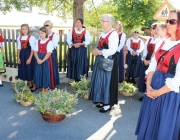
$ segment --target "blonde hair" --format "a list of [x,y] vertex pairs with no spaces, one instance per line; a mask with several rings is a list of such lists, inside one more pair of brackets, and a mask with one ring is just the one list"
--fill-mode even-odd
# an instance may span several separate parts
[[157,26],[163,29],[166,29],[167,25],[168,24],[163,23],[159,23]]
[[22,27],[27,27],[28,29],[28,34],[26,35],[30,35],[30,31],[29,26],[28,24],[23,24],[22,23],[20,32],[20,36],[21,38],[24,34],[22,32]]
[[49,20],[48,20],[44,22],[44,25],[48,25],[52,28],[53,27],[53,23]]
[[118,24],[121,26],[120,30],[121,28],[121,32],[123,32],[123,27],[121,22],[120,21],[116,21],[114,22]]
[[46,33],[46,38],[48,38],[48,29],[47,31],[46,27],[41,27],[39,30],[45,33]]

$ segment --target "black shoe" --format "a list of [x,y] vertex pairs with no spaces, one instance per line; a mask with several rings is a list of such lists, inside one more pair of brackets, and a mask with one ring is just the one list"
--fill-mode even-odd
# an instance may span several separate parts
[[111,106],[110,108],[106,110],[103,108],[100,109],[99,112],[103,113],[107,112],[111,110]]
[[0,87],[3,87],[3,84],[0,84]]
[[141,101],[143,100],[143,97],[142,97],[137,100]]
[[130,79],[125,80],[128,82],[126,83],[130,83]]
[[134,78],[130,81],[134,84],[136,84],[136,80],[135,82]]
[[33,92],[37,90],[37,87],[36,89],[32,90],[34,89],[31,89],[31,92]]
[[102,108],[104,106],[101,104],[97,104],[96,107],[98,108]]

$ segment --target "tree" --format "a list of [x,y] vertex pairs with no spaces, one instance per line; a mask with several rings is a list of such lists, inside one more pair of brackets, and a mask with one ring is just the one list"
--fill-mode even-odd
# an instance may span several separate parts
[[153,17],[156,12],[162,3],[160,0],[114,0],[114,3],[117,7],[118,5],[118,12],[119,18],[122,22],[124,27],[128,30],[128,35],[130,35],[130,31],[134,28],[138,27],[142,25],[146,22],[153,19]]
[[85,15],[85,19],[84,17],[86,25],[86,26],[91,27],[100,28],[101,24],[100,26],[100,16],[103,14],[111,14],[115,17],[117,17],[117,6],[114,5],[112,0],[107,0],[109,1],[103,1],[100,5],[96,6],[94,5],[92,1],[87,1],[86,3],[86,7],[84,11]]
[[66,19],[71,16],[73,15],[74,22],[77,18],[83,18],[83,5],[86,0],[22,0],[1,0],[0,3],[0,10],[5,13],[9,11],[14,7],[15,9],[20,10],[24,8],[29,6],[30,5],[34,6],[43,7],[46,11],[50,13],[55,14],[60,17],[64,19]]

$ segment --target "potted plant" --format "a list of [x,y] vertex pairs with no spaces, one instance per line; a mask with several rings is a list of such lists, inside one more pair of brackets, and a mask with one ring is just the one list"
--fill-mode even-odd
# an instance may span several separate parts
[[33,104],[35,102],[35,98],[36,98],[34,94],[31,92],[29,88],[24,88],[22,92],[17,94],[14,94],[14,97],[16,101],[21,103],[21,105],[25,106],[29,106]]
[[72,86],[74,92],[79,94],[80,96],[81,97],[85,99],[88,99],[88,94],[90,86],[90,80],[88,80],[86,79],[86,75],[82,76],[81,75],[81,80],[78,82],[73,82],[69,84]]
[[13,86],[13,87],[16,93],[20,93],[24,90],[22,89],[27,89],[28,87],[25,81],[17,81],[11,85]]
[[38,94],[35,103],[36,107],[34,108],[39,111],[40,111],[43,119],[48,122],[58,122],[63,120],[66,116],[66,114],[74,111],[74,107],[78,100],[77,98],[78,94],[70,94],[70,93],[65,90],[67,89],[62,90],[58,89],[53,89],[55,90],[50,91],[46,93],[47,92],[42,92]]
[[134,86],[133,85],[133,84],[128,83],[125,81],[123,81],[123,82],[119,84],[119,92],[125,96],[134,96],[137,92],[138,94],[138,88]]

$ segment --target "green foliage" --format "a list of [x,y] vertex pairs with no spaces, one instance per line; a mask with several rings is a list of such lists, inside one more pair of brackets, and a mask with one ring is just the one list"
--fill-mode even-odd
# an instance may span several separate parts
[[118,5],[118,13],[119,17],[118,19],[122,21],[124,27],[130,31],[134,28],[141,27],[139,26],[143,25],[150,20],[152,20],[154,15],[159,8],[162,3],[162,1],[158,0],[123,0],[114,0],[114,3],[117,7]]
[[17,93],[19,93],[20,91],[20,93],[24,90],[29,90],[28,86],[27,85],[24,81],[16,81],[16,82],[12,84],[12,85]]
[[89,90],[90,86],[90,80],[88,80],[86,79],[86,75],[82,76],[81,75],[81,80],[78,82],[74,82],[70,83],[75,93],[77,93],[83,98],[88,95]]
[[93,5],[92,1],[87,1],[86,3],[86,7],[87,7],[84,11],[85,19],[85,23],[87,27],[91,27],[100,28],[101,26],[100,22],[100,18],[102,14],[107,14],[105,13],[111,14],[115,17],[117,17],[118,16],[117,11],[118,7],[114,5],[112,0],[108,0],[110,1],[104,1],[99,5],[97,7]]
[[14,98],[18,103],[21,99],[22,100],[25,102],[34,103],[36,98],[36,97],[31,91],[27,89],[28,90],[24,90],[22,93],[16,94],[14,94]]
[[35,104],[36,105],[35,109],[43,113],[44,115],[44,112],[50,110],[54,112],[56,114],[66,114],[73,111],[74,109],[74,107],[78,100],[77,98],[78,94],[71,94],[66,91],[66,90],[55,89],[46,93],[47,92],[42,92],[38,94],[36,99]]
[[133,85],[133,84],[128,83],[125,81],[119,84],[119,91],[122,92],[120,91],[125,92],[131,94],[136,94],[138,92],[138,88],[134,86]]

